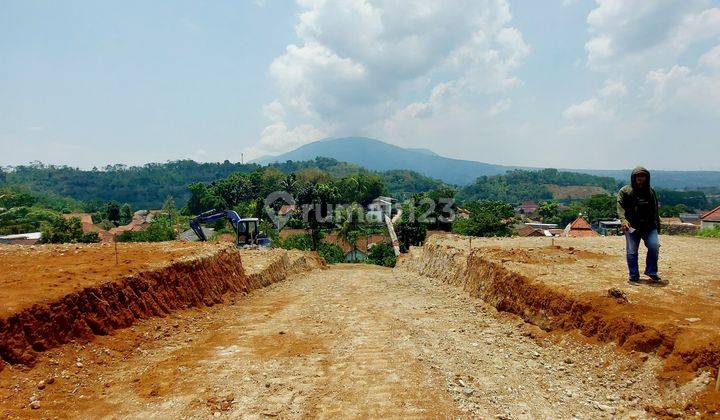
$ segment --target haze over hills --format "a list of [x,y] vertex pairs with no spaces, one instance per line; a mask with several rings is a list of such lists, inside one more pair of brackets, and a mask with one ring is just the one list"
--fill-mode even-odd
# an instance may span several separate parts
[[[312,160],[317,157],[326,157],[360,165],[368,169],[380,171],[395,169],[404,169],[416,171],[422,174],[451,184],[464,185],[472,183],[477,177],[502,174],[514,169],[541,169],[512,166],[508,166],[444,157],[428,149],[403,148],[374,139],[362,137],[346,137],[325,139],[309,143],[289,152],[274,156],[267,156],[256,159],[252,163],[265,164],[276,162]],[[653,170],[649,168],[652,172],[652,181],[655,186],[667,188],[695,188],[720,186],[720,171],[675,171]],[[625,182],[629,177],[630,169],[612,169],[604,170],[570,169],[561,168],[564,170],[601,176],[609,176]]]

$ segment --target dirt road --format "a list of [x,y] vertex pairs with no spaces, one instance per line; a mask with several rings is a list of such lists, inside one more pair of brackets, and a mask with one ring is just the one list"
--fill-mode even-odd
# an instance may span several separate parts
[[[616,352],[613,345],[582,344],[569,334],[549,336],[513,316],[499,313],[441,281],[406,272],[364,265],[344,265],[297,275],[228,304],[179,312],[171,318],[148,320],[84,346],[74,344],[46,352],[40,365],[28,372],[5,369],[3,382],[11,384],[0,394],[0,415],[25,416],[202,417],[341,417],[446,417],[495,416],[512,418],[551,417],[645,416],[644,408],[680,405],[710,378],[701,378],[678,389],[663,388],[653,374],[660,365],[659,358]],[[31,411],[27,402],[34,397],[41,407]],[[38,383],[53,376],[53,384]]]

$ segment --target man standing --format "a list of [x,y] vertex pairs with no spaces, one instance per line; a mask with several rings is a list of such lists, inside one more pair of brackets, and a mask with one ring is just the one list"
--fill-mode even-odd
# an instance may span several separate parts
[[624,186],[617,194],[617,212],[621,222],[621,230],[625,233],[627,261],[629,273],[629,283],[634,284],[640,284],[640,275],[638,265],[638,251],[641,239],[645,244],[648,250],[646,260],[645,274],[655,283],[661,281],[658,274],[659,240],[660,223],[657,196],[650,184],[650,174],[648,170],[642,167],[637,167],[632,171],[631,180],[631,185]]

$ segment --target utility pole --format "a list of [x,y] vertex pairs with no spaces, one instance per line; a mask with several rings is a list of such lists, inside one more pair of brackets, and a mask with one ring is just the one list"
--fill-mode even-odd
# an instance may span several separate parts
[[244,153],[241,153],[241,164],[244,164]]

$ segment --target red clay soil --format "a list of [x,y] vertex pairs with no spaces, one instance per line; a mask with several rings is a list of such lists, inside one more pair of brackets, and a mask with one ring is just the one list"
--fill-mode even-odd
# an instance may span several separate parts
[[174,310],[193,306],[212,305],[221,301],[226,292],[248,292],[249,283],[242,266],[240,252],[226,245],[208,244],[189,244],[175,242],[159,244],[121,244],[120,249],[120,263],[115,265],[114,248],[100,244],[76,246],[2,247],[0,253],[3,269],[0,275],[0,370],[3,362],[33,365],[37,353],[78,338],[90,339],[95,335],[103,335],[115,329],[129,326],[139,319],[168,314]]
[[[472,253],[469,238],[452,235],[437,235],[430,238],[422,249],[415,249],[399,264],[462,287],[470,294],[480,298],[501,310],[516,314],[547,331],[580,331],[585,337],[604,342],[614,341],[628,351],[653,352],[667,359],[661,376],[682,382],[691,379],[700,371],[709,370],[714,378],[720,365],[720,261],[710,255],[720,255],[720,241],[662,236],[661,267],[667,282],[656,288],[648,284],[634,287],[627,284],[622,238],[532,238],[492,239],[472,238]],[[703,398],[713,402],[711,408],[706,401],[700,403],[705,409],[717,410],[720,406],[717,392],[710,390]]]

